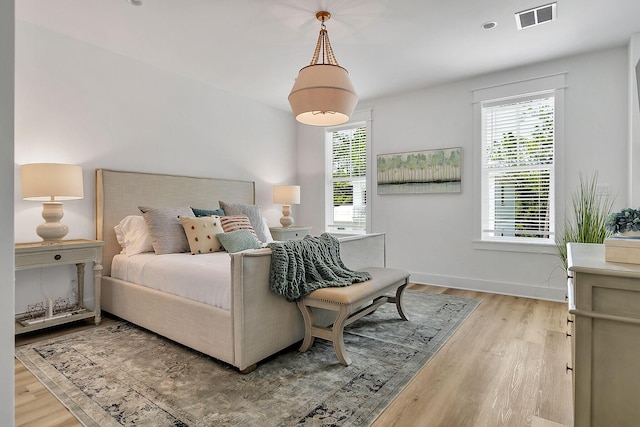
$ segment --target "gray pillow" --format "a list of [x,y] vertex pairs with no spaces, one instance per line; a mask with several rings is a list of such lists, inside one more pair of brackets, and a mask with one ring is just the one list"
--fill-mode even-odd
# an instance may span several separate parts
[[215,234],[219,241],[228,253],[233,253],[249,249],[257,249],[261,247],[260,243],[252,233],[250,230],[237,230],[235,231]]
[[162,254],[186,252],[190,251],[188,240],[179,217],[184,216],[193,217],[194,215],[190,207],[164,208],[156,208],[141,206],[139,208],[142,213],[148,228],[154,250],[156,254]]
[[265,228],[268,229],[263,222],[263,218],[261,212],[260,207],[256,205],[251,205],[239,203],[230,203],[222,201],[219,201],[219,205],[224,211],[224,215],[239,215],[243,214],[247,216],[257,236],[260,241],[266,243],[272,240],[270,234],[268,237],[265,233]]

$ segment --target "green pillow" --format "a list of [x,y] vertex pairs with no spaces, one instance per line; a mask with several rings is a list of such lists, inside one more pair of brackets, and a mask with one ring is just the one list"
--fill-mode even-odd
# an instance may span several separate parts
[[243,229],[234,231],[215,234],[221,244],[228,253],[234,253],[249,249],[257,249],[261,247],[260,243],[250,230]]
[[218,216],[224,216],[225,214],[223,210],[221,209],[203,209],[195,208],[191,208],[196,217],[200,217],[211,216],[215,215]]

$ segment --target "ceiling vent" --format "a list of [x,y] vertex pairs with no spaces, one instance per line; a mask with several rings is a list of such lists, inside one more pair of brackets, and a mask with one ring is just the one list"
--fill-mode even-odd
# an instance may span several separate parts
[[515,14],[516,23],[519,30],[530,27],[535,26],[555,20],[556,14],[556,3],[552,3],[523,11]]

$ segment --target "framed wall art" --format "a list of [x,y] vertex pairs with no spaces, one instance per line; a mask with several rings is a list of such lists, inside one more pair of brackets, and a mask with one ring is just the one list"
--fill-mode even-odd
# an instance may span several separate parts
[[381,195],[390,194],[452,193],[461,192],[461,147],[377,155],[377,193]]

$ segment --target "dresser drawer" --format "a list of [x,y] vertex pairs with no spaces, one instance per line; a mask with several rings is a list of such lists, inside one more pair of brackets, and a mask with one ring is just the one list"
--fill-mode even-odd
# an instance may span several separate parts
[[15,253],[15,269],[18,270],[30,268],[48,267],[58,265],[73,264],[90,262],[96,259],[98,252],[96,248],[79,248],[75,249],[64,249],[33,253]]

